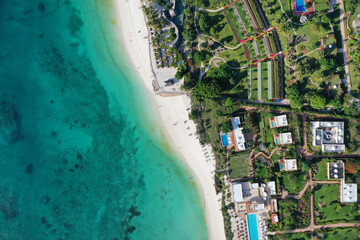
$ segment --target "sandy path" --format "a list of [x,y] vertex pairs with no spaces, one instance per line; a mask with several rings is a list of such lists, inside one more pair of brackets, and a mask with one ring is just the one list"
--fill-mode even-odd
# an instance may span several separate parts
[[174,149],[181,155],[196,178],[197,184],[201,191],[208,231],[211,239],[221,240],[225,238],[223,219],[221,212],[221,202],[215,191],[212,171],[215,171],[214,161],[208,160],[206,156],[211,156],[211,149],[202,147],[194,135],[195,131],[195,124],[188,120],[188,108],[190,108],[190,99],[185,95],[169,98],[157,96],[153,93],[152,86],[153,75],[150,66],[148,34],[143,14],[141,8],[141,4],[140,0],[116,0],[114,2],[117,14],[118,20],[121,24],[120,29],[124,45],[133,64],[143,82],[156,104],[166,135]]

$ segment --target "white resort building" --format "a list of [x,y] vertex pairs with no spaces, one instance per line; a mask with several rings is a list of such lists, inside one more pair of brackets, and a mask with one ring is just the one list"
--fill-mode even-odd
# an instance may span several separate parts
[[285,115],[280,115],[278,116],[273,117],[275,118],[270,118],[269,120],[270,124],[270,128],[275,128],[288,126],[287,116]]
[[313,140],[313,146],[321,146],[321,150],[324,152],[345,152],[344,137],[344,122],[321,121],[311,121],[311,129]]
[[340,195],[340,202],[350,203],[351,202],[357,202],[357,184],[346,184],[344,179],[342,179],[340,189],[341,190]]
[[245,144],[245,139],[244,135],[242,131],[243,128],[240,128],[239,125],[241,124],[240,119],[240,117],[235,117],[231,119],[231,121],[233,129],[233,137],[235,141],[236,142],[233,142],[235,147],[235,151],[243,151],[246,149]]
[[297,160],[295,159],[287,159],[283,160],[280,160],[280,171],[296,171],[298,169],[297,166]]
[[276,145],[285,145],[290,144],[292,143],[292,139],[291,132],[287,132],[285,133],[275,134],[274,137],[274,141]]

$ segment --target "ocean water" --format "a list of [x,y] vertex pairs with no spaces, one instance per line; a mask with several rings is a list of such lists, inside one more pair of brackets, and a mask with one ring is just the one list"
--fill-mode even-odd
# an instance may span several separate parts
[[174,154],[163,135],[154,112],[156,108],[149,103],[148,95],[140,85],[115,33],[117,25],[110,0],[9,0],[0,2],[0,197],[0,240],[15,239],[57,239],[182,239],[208,239],[201,200],[193,178]]

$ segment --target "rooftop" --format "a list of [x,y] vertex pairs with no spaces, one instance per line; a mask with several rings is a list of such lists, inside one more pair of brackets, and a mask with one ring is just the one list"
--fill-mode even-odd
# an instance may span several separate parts
[[292,139],[291,132],[287,132],[285,133],[275,134],[274,136],[274,140],[276,145],[283,145],[290,144],[292,143]]
[[233,193],[234,202],[242,202],[243,200],[242,184],[241,183],[237,183],[232,185]]
[[343,179],[340,186],[341,191],[341,195],[340,201],[343,202],[357,202],[357,184],[346,184],[344,180],[345,179]]
[[344,177],[344,166],[343,162],[338,162],[334,163],[328,163],[328,178],[331,179],[343,179]]
[[245,139],[244,135],[242,131],[243,128],[240,128],[239,125],[241,124],[240,117],[235,117],[231,119],[231,121],[233,129],[233,137],[235,141],[234,143],[236,152],[237,151],[243,151],[246,149],[245,144]]
[[345,152],[344,137],[344,122],[324,121],[311,121],[311,129],[313,137],[313,146],[320,146],[323,152]]
[[285,115],[280,115],[278,116],[273,117],[275,118],[271,118],[269,119],[270,123],[270,128],[275,128],[288,126],[287,116]]
[[297,160],[295,159],[284,159],[286,160],[281,160],[280,163],[280,170],[283,171],[293,171],[297,170]]

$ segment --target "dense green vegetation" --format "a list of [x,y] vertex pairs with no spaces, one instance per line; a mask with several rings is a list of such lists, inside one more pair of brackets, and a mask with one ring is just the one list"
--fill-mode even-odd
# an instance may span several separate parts
[[310,223],[310,197],[311,193],[308,189],[304,194],[302,198],[299,200],[292,199],[282,200],[278,202],[279,208],[279,223],[276,225],[270,225],[269,228],[271,231],[276,230],[288,230],[300,228],[306,228]]

